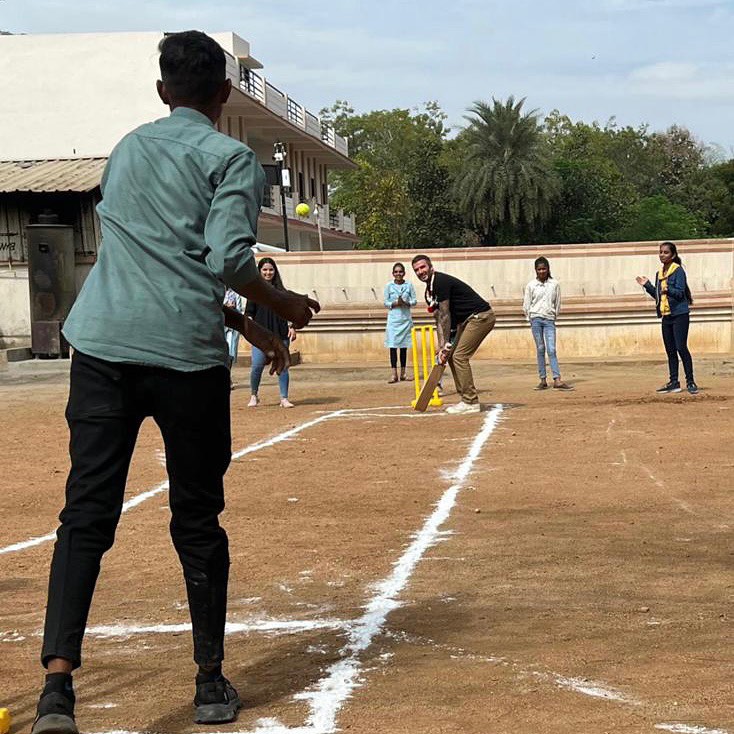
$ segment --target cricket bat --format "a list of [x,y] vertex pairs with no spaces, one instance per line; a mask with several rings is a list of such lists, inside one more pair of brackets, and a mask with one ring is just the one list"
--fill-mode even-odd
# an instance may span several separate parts
[[415,411],[425,412],[442,377],[446,368],[447,364],[438,364],[434,365],[417,398],[414,407]]

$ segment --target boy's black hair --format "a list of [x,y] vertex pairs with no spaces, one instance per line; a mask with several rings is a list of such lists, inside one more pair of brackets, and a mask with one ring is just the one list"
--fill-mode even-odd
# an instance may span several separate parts
[[205,105],[214,99],[226,78],[226,59],[224,51],[216,41],[202,32],[192,30],[167,35],[159,44],[161,78],[172,98],[179,102],[186,102],[198,105]]
[[[674,243],[669,241],[661,242],[661,247],[665,246],[670,250],[673,257],[673,261],[680,266],[682,266],[682,260],[678,254],[677,247]],[[692,294],[688,285],[686,285],[685,292],[685,296],[687,301],[689,305],[693,304]]]

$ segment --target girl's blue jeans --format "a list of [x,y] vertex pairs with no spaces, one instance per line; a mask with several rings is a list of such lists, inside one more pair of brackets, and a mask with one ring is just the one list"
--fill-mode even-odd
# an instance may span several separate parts
[[549,359],[551,369],[554,379],[560,379],[560,370],[557,358],[556,349],[556,328],[554,320],[539,317],[531,318],[531,329],[535,342],[539,375],[541,379],[546,379],[547,375],[546,368],[546,351]]
[[[252,356],[250,378],[251,394],[257,395],[259,388],[263,372],[267,364],[267,358],[263,351],[252,345]],[[281,398],[288,398],[289,384],[289,370],[286,368],[278,377]],[[283,342],[288,349],[290,340],[285,338]]]

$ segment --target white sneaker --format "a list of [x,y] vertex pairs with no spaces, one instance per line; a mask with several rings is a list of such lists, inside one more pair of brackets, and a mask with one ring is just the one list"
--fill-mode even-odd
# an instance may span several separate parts
[[287,399],[289,398],[281,398],[280,403],[280,407],[285,408],[293,408],[294,404]]
[[259,403],[259,399],[257,395],[251,395],[251,397],[247,405],[247,407],[256,407]]
[[446,409],[446,413],[453,414],[462,414],[477,413],[481,411],[481,407],[479,403],[469,404],[462,401],[456,404],[448,406]]

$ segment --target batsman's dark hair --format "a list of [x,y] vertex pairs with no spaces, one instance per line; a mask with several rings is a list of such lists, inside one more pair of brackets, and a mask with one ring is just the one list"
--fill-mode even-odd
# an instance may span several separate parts
[[411,265],[413,266],[418,262],[422,260],[424,260],[430,265],[428,266],[432,266],[432,262],[431,260],[427,255],[419,254],[412,258]]
[[258,270],[261,271],[265,264],[270,264],[274,269],[274,276],[271,282],[274,287],[280,290],[286,290],[283,284],[283,282],[277,265],[273,258],[269,257],[263,257],[258,263]]
[[536,270],[539,265],[545,265],[548,269],[548,277],[550,278],[552,277],[550,268],[550,264],[547,258],[543,256],[539,256],[534,262],[534,267]]
[[199,31],[192,30],[166,35],[159,44],[161,78],[169,93],[176,101],[199,105],[205,105],[213,100],[219,91],[226,78],[226,60],[224,51],[214,39]]
[[394,272],[396,268],[397,268],[401,269],[405,274],[406,270],[405,265],[401,262],[396,262],[392,267],[392,271]]
[[[682,266],[682,261],[677,251],[677,247],[674,243],[669,241],[666,241],[661,243],[660,247],[666,247],[670,250],[673,257],[673,261],[680,266]],[[689,305],[694,303],[690,289],[686,284],[685,295],[686,299]]]

